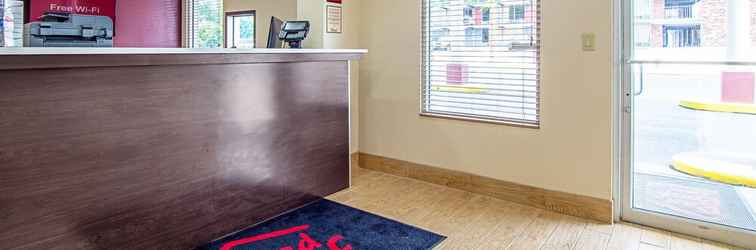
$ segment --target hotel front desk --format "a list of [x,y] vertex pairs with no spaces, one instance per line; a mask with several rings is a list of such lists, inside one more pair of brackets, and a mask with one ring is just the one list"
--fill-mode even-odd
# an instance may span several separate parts
[[239,230],[349,187],[349,60],[359,60],[366,50],[297,50],[263,49],[241,50],[209,49],[86,49],[20,48],[0,50],[0,228],[0,249],[190,249],[229,233]]

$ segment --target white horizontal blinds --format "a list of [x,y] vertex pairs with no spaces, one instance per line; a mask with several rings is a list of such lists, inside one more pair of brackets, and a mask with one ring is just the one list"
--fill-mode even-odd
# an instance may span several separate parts
[[194,17],[193,13],[194,7],[194,0],[183,0],[182,3],[182,47],[189,48],[193,47],[194,27]]
[[480,119],[515,122],[537,125],[539,121],[539,35],[540,21],[539,0],[425,0],[423,18],[424,64],[423,113],[459,116]]
[[188,47],[195,48],[215,48],[222,47],[223,39],[223,0],[186,0],[186,11],[185,15],[188,17],[186,29],[187,33],[186,40]]

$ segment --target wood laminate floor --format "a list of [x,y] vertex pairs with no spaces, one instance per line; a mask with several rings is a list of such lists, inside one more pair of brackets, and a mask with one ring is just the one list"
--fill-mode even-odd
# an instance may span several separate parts
[[436,249],[568,249],[657,250],[662,249],[681,250],[743,249],[715,242],[632,224],[620,223],[613,225],[606,225],[595,222],[471,193],[410,179],[357,168],[354,175],[352,188],[327,197],[329,199],[438,233],[449,237]]

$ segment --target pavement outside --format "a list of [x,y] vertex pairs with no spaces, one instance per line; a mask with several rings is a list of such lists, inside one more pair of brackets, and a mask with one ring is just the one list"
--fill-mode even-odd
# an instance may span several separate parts
[[[675,171],[670,166],[673,156],[680,153],[691,152],[701,152],[739,154],[751,157],[756,155],[756,115],[699,111],[679,107],[680,100],[692,99],[715,100],[721,95],[721,71],[726,70],[756,70],[752,69],[737,69],[712,66],[644,66],[644,77],[643,92],[634,99],[634,170],[635,176],[634,191],[636,199],[633,204],[638,208],[732,226],[756,231],[756,213],[756,189],[745,187],[726,185]],[[667,190],[657,195],[647,192],[649,188]],[[686,195],[701,198],[696,200],[691,200],[685,197],[674,197]],[[640,87],[636,80],[636,88]]]

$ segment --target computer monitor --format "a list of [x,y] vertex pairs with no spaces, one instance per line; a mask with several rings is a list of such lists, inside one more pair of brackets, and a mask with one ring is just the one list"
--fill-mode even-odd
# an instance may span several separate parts
[[288,21],[283,24],[281,32],[278,37],[281,40],[289,44],[289,48],[293,48],[297,49],[302,48],[302,41],[306,39],[310,29],[310,25],[309,21]]
[[267,48],[281,48],[282,46],[282,42],[278,37],[282,27],[283,23],[283,21],[275,17],[271,17],[270,27],[269,31],[267,44]]

